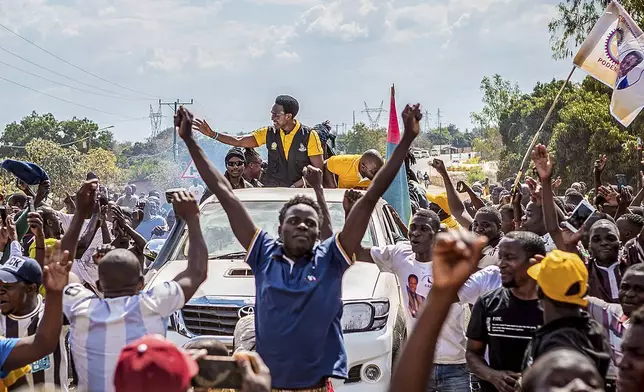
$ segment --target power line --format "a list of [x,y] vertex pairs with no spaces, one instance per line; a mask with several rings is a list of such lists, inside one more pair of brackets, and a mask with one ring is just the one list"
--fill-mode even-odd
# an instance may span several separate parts
[[77,69],[103,81],[126,90],[142,95],[150,97],[155,98],[155,96],[135,90],[130,88],[111,81],[95,74],[80,67],[60,57],[19,34],[0,23],[0,26],[9,32],[20,38],[48,54],[61,61]]
[[84,105],[71,101],[62,98],[40,91],[5,78],[0,75],[0,79],[5,81],[19,86],[32,91],[64,102],[80,107],[90,110],[105,114],[111,115],[132,120],[134,120],[134,118],[110,112],[105,111]]
[[99,90],[109,93],[119,95],[125,97],[131,98],[140,99],[139,97],[134,97],[126,95],[120,93],[105,89],[86,83],[79,81],[45,67],[12,52],[0,46],[0,50],[1,50],[12,55],[37,67],[45,70],[64,78],[77,83]]
[[52,83],[56,84],[85,93],[97,95],[116,99],[141,100],[150,101],[146,98],[134,98],[122,97],[104,94],[83,89],[60,82],[41,76],[4,62],[0,60],[0,64],[2,64],[6,66],[19,71]]
[[[191,99],[190,102],[181,102],[180,99],[175,100],[177,101],[171,102],[164,102],[163,103],[161,99],[159,99],[159,110],[161,107],[161,105],[166,105],[174,109],[174,113],[175,117],[180,105],[190,105],[194,104],[194,99]],[[173,147],[174,157],[175,163],[177,160],[178,151],[177,138],[177,132],[175,128],[174,133],[174,138]]]
[[[93,131],[89,131],[84,134],[83,138],[78,139],[71,142],[64,143],[62,144],[54,143],[56,144],[60,147],[66,147],[77,143],[91,138],[95,135],[90,134],[94,132]],[[5,148],[26,149],[28,145],[20,146],[4,145],[0,145],[0,147]],[[109,126],[107,127],[98,129],[97,131],[103,130],[106,129],[113,128],[113,126]],[[85,136],[88,135],[90,136]]]

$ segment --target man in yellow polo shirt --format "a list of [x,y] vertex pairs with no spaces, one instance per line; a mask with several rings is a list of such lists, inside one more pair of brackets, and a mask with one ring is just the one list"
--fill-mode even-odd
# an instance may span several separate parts
[[301,124],[295,117],[299,111],[299,103],[295,98],[285,95],[280,95],[276,99],[271,111],[272,126],[257,129],[249,135],[239,136],[226,135],[212,130],[205,120],[195,120],[193,127],[205,135],[228,145],[245,148],[254,148],[266,144],[268,151],[267,169],[262,181],[265,187],[302,187],[306,185],[302,177],[302,171],[307,165],[312,165],[322,170],[324,165],[323,152],[319,136],[315,130]]
[[[361,155],[341,155],[333,156],[326,160],[325,165],[325,187],[330,188],[345,188],[350,189],[357,188],[366,189],[370,185],[371,181],[384,164],[384,161],[378,151],[373,149],[367,151]],[[337,176],[337,185],[336,187],[334,175]]]

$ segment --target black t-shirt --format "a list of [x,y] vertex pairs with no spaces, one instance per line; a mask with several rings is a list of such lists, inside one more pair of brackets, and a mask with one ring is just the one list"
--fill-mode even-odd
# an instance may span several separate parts
[[[514,296],[509,289],[502,287],[485,294],[478,299],[473,309],[467,331],[467,338],[486,343],[488,348],[489,362],[490,367],[496,370],[505,370],[520,373],[522,369],[522,363],[525,351],[530,341],[532,335],[543,323],[543,312],[539,307],[538,300],[522,300]],[[484,382],[485,390],[495,390],[490,384]]]
[[553,349],[562,348],[569,348],[587,355],[595,364],[600,374],[605,378],[610,362],[610,349],[606,341],[606,332],[602,325],[589,317],[588,313],[582,312],[580,316],[573,316],[557,319],[543,326],[536,331],[524,358],[523,368],[527,369],[540,356]]

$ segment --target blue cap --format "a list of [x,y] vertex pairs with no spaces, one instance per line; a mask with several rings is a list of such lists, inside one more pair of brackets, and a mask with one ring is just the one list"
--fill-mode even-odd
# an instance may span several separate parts
[[36,260],[22,256],[11,256],[0,268],[0,281],[6,283],[14,283],[23,282],[40,286],[42,283],[42,269]]
[[50,180],[47,174],[42,168],[35,164],[29,162],[7,159],[2,162],[2,167],[9,172],[28,185],[37,185],[46,180]]

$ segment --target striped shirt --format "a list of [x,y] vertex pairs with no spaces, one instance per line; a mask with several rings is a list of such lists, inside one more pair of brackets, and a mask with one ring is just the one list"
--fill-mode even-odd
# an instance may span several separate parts
[[[65,338],[69,327],[63,327],[60,336],[58,345],[53,353],[46,357],[31,364],[32,372],[19,380],[9,388],[10,391],[17,389],[25,385],[25,381],[29,386],[28,391],[34,391],[34,385],[46,384],[52,386],[52,391],[54,385],[64,391],[68,391],[68,362],[67,353],[65,345]],[[35,335],[38,325],[43,318],[44,308],[44,303],[42,297],[38,294],[38,306],[29,314],[22,316],[9,315],[7,316],[0,316],[0,335],[10,338],[22,338]]]
[[88,390],[94,392],[109,392],[114,391],[113,379],[118,358],[124,346],[148,334],[160,334],[165,336],[167,331],[168,317],[174,312],[182,308],[185,303],[183,291],[176,281],[162,283],[137,295],[102,299],[80,284],[70,284],[65,288],[63,302],[63,310],[71,324],[70,346],[79,380],[79,390]]

